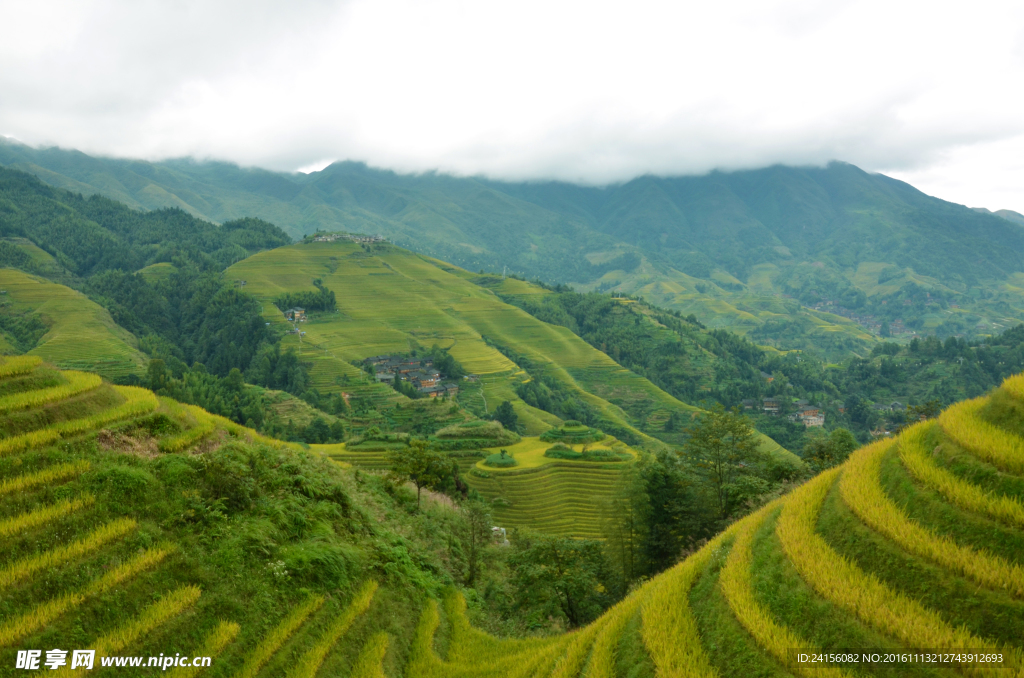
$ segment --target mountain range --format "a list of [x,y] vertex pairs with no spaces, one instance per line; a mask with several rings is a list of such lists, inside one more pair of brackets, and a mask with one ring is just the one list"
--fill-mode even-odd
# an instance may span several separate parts
[[506,182],[433,173],[405,175],[344,161],[310,174],[286,173],[185,159],[151,162],[93,157],[73,150],[38,149],[3,140],[0,144],[0,164],[32,173],[47,183],[87,195],[98,193],[141,209],[177,208],[217,223],[252,215],[274,223],[295,238],[318,230],[378,233],[399,244],[468,268],[510,272],[579,288],[630,294],[696,317],[709,326],[738,331],[763,344],[786,349],[814,349],[831,356],[862,352],[885,336],[908,339],[916,334],[977,336],[1004,329],[1024,319],[1024,216],[1008,211],[975,210],[931,197],[900,181],[839,162],[823,167],[772,167],[756,170],[687,177],[643,176],[622,184],[594,188],[557,182]]

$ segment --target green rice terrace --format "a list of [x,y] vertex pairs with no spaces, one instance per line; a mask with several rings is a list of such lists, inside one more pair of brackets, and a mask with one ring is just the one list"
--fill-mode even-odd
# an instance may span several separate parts
[[[67,287],[11,268],[0,268],[0,289],[5,291],[0,297],[0,313],[23,318],[22,326],[30,330],[34,326],[38,328],[38,342],[29,352],[62,368],[94,371],[110,378],[132,374],[141,374],[147,358],[137,349],[138,340],[127,331],[115,324],[108,311],[78,292]],[[6,334],[0,329],[0,352],[8,351],[18,353],[18,338]]]
[[[1024,675],[1021,635],[1024,621],[1024,375],[1012,377],[989,396],[959,403],[933,419],[857,450],[850,459],[735,523],[679,564],[641,585],[594,622],[570,633],[522,638],[501,638],[473,628],[466,598],[431,570],[414,528],[404,533],[386,494],[372,491],[375,476],[335,465],[316,451],[268,439],[229,421],[133,387],[113,386],[89,374],[54,370],[34,355],[0,361],[0,539],[5,545],[0,567],[0,673],[12,676],[16,648],[95,647],[98,656],[160,654],[168,649],[215,658],[208,676],[545,676]],[[975,658],[966,664],[872,664],[816,666],[798,662],[798,655],[857,648],[908,653],[968,650]],[[550,442],[525,437],[505,448],[520,466],[486,471],[490,482],[567,463],[602,471],[609,465],[546,458]],[[486,425],[456,426],[449,440],[473,439],[464,430],[496,428]],[[179,667],[168,675],[195,675],[198,671]],[[1006,669],[986,668],[995,656]],[[579,484],[574,495],[600,486]]]
[[[501,301],[494,292],[473,282],[479,277],[448,264],[387,244],[362,246],[348,241],[302,243],[261,252],[228,268],[226,277],[246,281],[246,290],[262,301],[264,319],[289,331],[292,326],[273,302],[286,294],[314,291],[313,279],[336,295],[337,312],[309,312],[307,321],[297,325],[302,334],[287,334],[282,346],[295,348],[311,366],[312,384],[325,393],[351,391],[348,385],[362,382],[363,373],[351,363],[382,354],[402,354],[418,347],[437,345],[448,350],[467,372],[479,376],[479,382],[464,385],[458,402],[480,416],[493,411],[502,401],[510,401],[527,435],[536,436],[563,423],[557,416],[526,404],[515,392],[514,386],[532,378],[501,351],[511,352],[528,359],[599,413],[603,429],[621,438],[630,437],[638,444],[662,445],[664,423],[672,414],[686,418],[699,410],[674,398],[644,378],[619,365],[566,328],[542,322],[518,308]],[[382,383],[357,387],[392,401],[402,397]],[[546,294],[541,287],[511,280],[509,289],[519,294]],[[789,457],[789,453],[769,438],[761,436],[762,449]]]
[[[480,417],[490,414],[503,400],[511,403],[539,461],[519,457],[499,475],[482,460],[516,444],[514,437],[495,437],[478,423],[447,426],[431,437],[432,444],[457,456],[467,484],[494,503],[495,519],[506,527],[529,526],[549,533],[585,537],[599,536],[600,511],[628,459],[612,455],[601,460],[544,457],[542,451],[565,436],[570,445],[604,433],[566,429],[561,418],[523,402],[513,387],[532,378],[502,351],[525,357],[595,410],[611,441],[657,448],[665,446],[664,422],[672,416],[687,420],[700,410],[677,400],[641,376],[621,366],[565,328],[546,323],[501,300],[466,271],[388,244],[364,245],[339,241],[302,243],[261,252],[230,267],[227,277],[246,281],[246,290],[262,301],[264,319],[289,331],[281,345],[295,349],[310,367],[312,384],[323,393],[343,393],[411,411],[414,403],[385,384],[368,383],[367,375],[354,365],[372,356],[403,353],[435,345],[442,347],[479,381],[462,381],[457,404]],[[407,436],[388,432],[384,423],[365,426],[360,434],[344,443],[313,448],[331,457],[365,469],[387,468],[389,452],[406,446]],[[287,294],[315,292],[313,280],[336,297],[337,312],[310,312],[306,322],[291,324],[274,302]],[[794,464],[800,461],[767,436],[759,436],[760,449]],[[518,294],[547,294],[540,286],[509,279],[508,286]]]
[[[528,527],[552,534],[588,538],[601,538],[600,515],[626,462],[631,461],[637,454],[619,441],[600,433],[601,445],[587,451],[587,457],[573,451],[561,457],[547,453],[553,446],[542,437],[521,437],[504,429],[499,422],[474,420],[444,427],[428,439],[434,448],[446,451],[456,459],[467,485],[492,502],[494,519],[498,525],[509,527]],[[312,445],[311,449],[356,467],[381,470],[390,467],[389,454],[407,448],[410,437],[402,433],[384,433],[377,431],[335,445]],[[502,457],[503,449],[507,457],[497,465],[493,461]]]

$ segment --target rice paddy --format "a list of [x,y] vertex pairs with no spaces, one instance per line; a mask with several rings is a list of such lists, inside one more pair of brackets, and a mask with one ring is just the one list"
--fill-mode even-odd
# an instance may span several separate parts
[[[364,247],[339,241],[332,243],[304,243],[260,253],[230,267],[228,277],[246,281],[246,290],[261,299],[265,320],[292,329],[272,301],[283,293],[314,289],[312,281],[317,278],[337,295],[337,313],[311,313],[307,322],[296,324],[303,334],[287,334],[283,346],[295,348],[310,365],[313,385],[325,393],[340,392],[375,402],[411,403],[384,384],[370,384],[352,362],[380,354],[409,352],[416,348],[445,347],[479,381],[459,395],[460,404],[475,411],[492,412],[504,400],[511,402],[529,438],[510,450],[518,462],[513,469],[496,472],[479,464],[466,482],[499,505],[494,514],[503,526],[531,525],[557,534],[597,536],[599,509],[613,488],[618,468],[613,463],[601,468],[545,459],[540,444],[528,441],[563,423],[558,417],[525,404],[516,394],[514,385],[530,377],[496,347],[500,347],[524,357],[550,377],[558,379],[609,421],[633,434],[642,444],[656,449],[664,444],[644,431],[661,429],[647,421],[634,421],[616,402],[648,402],[651,421],[662,422],[674,411],[687,419],[698,412],[598,351],[564,327],[549,325],[500,300],[492,291],[471,282],[472,275],[393,246]],[[313,447],[332,458],[365,468],[380,469],[388,466],[387,451],[361,451],[338,445]],[[761,450],[793,462],[797,458],[766,436],[760,436]],[[541,289],[520,281],[508,281],[520,294]],[[483,458],[497,449],[480,453]]]
[[[261,300],[266,321],[290,326],[272,302],[282,293],[313,289],[312,280],[319,277],[323,285],[336,293],[338,310],[334,313],[311,313],[308,321],[297,326],[305,335],[289,334],[284,341],[312,363],[312,383],[325,392],[348,391],[343,381],[356,382],[363,376],[351,363],[377,354],[409,352],[418,346],[427,349],[435,344],[447,348],[469,373],[479,375],[486,410],[491,411],[504,400],[510,400],[530,436],[562,423],[554,416],[526,405],[515,393],[512,385],[529,377],[495,347],[503,347],[525,357],[548,375],[566,384],[606,418],[630,431],[646,444],[661,445],[611,400],[652,402],[656,412],[690,414],[697,410],[673,398],[647,380],[622,367],[564,327],[549,325],[502,301],[491,291],[471,282],[467,273],[393,246],[374,246],[369,252],[357,244],[340,242],[328,243],[304,243],[260,253],[230,267],[227,276],[247,281],[246,289]],[[787,455],[776,443],[764,437],[764,450]],[[520,288],[528,284],[514,281]]]
[[137,348],[137,340],[128,332],[116,324],[106,310],[75,290],[14,269],[0,268],[0,288],[7,290],[6,299],[10,300],[13,310],[28,313],[39,318],[49,329],[29,354],[65,369],[77,369],[95,372],[109,378],[131,374],[142,375],[146,361],[145,357]]
[[[278,446],[297,447],[268,439],[203,410],[156,397],[151,391],[133,387],[112,387],[118,399],[111,403],[99,400],[88,414],[1,440],[4,464],[0,473],[0,542],[12,546],[0,560],[0,649],[9,654],[60,627],[80,635],[79,645],[96,650],[95,670],[103,656],[134,653],[151,638],[191,623],[190,611],[202,604],[202,587],[189,583],[157,591],[141,581],[162,570],[181,566],[175,559],[182,547],[166,540],[145,546],[154,540],[152,528],[129,516],[113,517],[102,510],[95,495],[69,487],[97,487],[115,497],[135,497],[141,477],[125,470],[97,485],[93,462],[66,456],[67,446],[55,447],[114,424],[129,432],[135,424],[165,431],[153,450],[126,448],[142,455],[187,453],[213,437],[247,439]],[[281,652],[283,643],[298,634],[315,642],[296,664],[292,675],[311,678],[324,673],[319,669],[349,628],[370,606],[377,585],[369,582],[348,606],[334,610],[339,613],[323,634],[310,624],[312,616],[325,604],[325,596],[314,595],[269,629],[262,638],[250,639],[234,666],[222,663],[218,675],[257,678],[264,667]],[[62,372],[63,386],[48,386],[16,393],[20,408],[48,407],[74,396],[77,389],[98,384],[96,375]],[[217,658],[238,643],[244,632],[240,623],[224,618],[207,629],[196,629],[194,655]],[[15,367],[0,375],[0,381],[51,368],[32,359],[0,362]],[[370,668],[381,661],[388,642],[377,638],[362,662]],[[174,666],[168,675],[182,677],[210,674],[205,666]],[[97,610],[119,610],[114,616],[101,614],[98,627],[74,630],[84,618],[96,618]],[[122,614],[126,589],[143,602],[129,614]],[[77,675],[67,659],[52,675]]]
[[[1024,675],[1020,630],[1022,621],[1018,506],[1024,498],[1021,483],[979,484],[937,451],[945,445],[967,451],[980,466],[1009,478],[1024,422],[990,421],[984,400],[936,422],[919,423],[894,438],[861,448],[843,465],[828,471],[736,523],[669,570],[635,587],[628,596],[591,624],[567,634],[525,639],[494,637],[472,627],[460,592],[423,595],[418,626],[404,634],[370,611],[386,588],[364,578],[353,594],[333,601],[313,594],[254,634],[228,616],[190,629],[191,611],[203,606],[203,590],[188,582],[154,591],[127,616],[89,630],[83,642],[103,653],[130,653],[150,638],[187,629],[197,652],[233,658],[215,674],[254,678],[282,675],[302,676],[517,677],[608,678],[612,676],[844,675]],[[59,542],[18,541],[18,549],[0,559],[0,583],[8,613],[0,623],[0,647],[19,647],[106,600],[173,562],[178,546],[165,542],[126,551],[111,569],[96,570],[97,558],[126,543],[137,544],[146,527],[133,517],[91,516],[97,505],[84,491],[48,492],[92,473],[88,461],[69,457],[52,444],[95,431],[78,425],[66,435],[12,448],[4,459],[28,460],[25,470],[8,463],[0,477],[0,540],[70,526]],[[467,476],[482,494],[503,498],[492,506],[497,516],[513,509],[554,533],[598,537],[587,502],[606,493],[615,476],[614,464],[573,462],[542,457],[547,444],[529,436],[508,448],[524,465],[507,470],[475,466]],[[796,650],[830,652],[860,649],[866,637],[881,651],[911,653],[966,650],[1002,656],[1002,670],[973,663],[940,666],[809,666],[798,661]],[[114,422],[162,415],[179,427],[166,435],[177,441],[188,429],[210,430],[164,458],[170,459],[219,436],[255,436],[224,419],[165,401],[147,401],[135,390],[124,390],[125,403],[106,406],[110,410],[122,409],[130,397],[149,406]],[[637,640],[636,673],[621,664],[627,637]],[[979,448],[981,436],[1002,446],[1000,452]],[[42,585],[52,571],[59,574],[55,585]],[[747,648],[736,656],[722,657],[727,649]],[[104,412],[94,412],[88,421],[104,422]],[[1008,388],[1001,397],[1019,397],[1018,390]],[[55,675],[73,675],[66,666]]]
[[[956,541],[956,529],[917,524],[909,512],[885,495],[883,460],[899,460],[920,484],[921,500],[945,497],[953,521],[958,511],[967,511],[960,520],[972,524],[992,518],[1019,528],[1014,518],[1019,496],[995,496],[944,470],[930,454],[927,467],[920,463],[921,445],[932,435],[942,441],[943,431],[931,421],[908,429],[896,440],[881,441],[858,451],[844,466],[833,469],[736,524],[679,565],[642,586],[590,626],[560,640],[551,639],[533,649],[534,675],[564,675],[557,667],[542,660],[550,650],[566,657],[560,665],[567,675],[590,677],[617,675],[609,658],[631,619],[639,619],[644,646],[658,676],[719,676],[724,665],[714,654],[725,650],[721,645],[708,646],[688,602],[696,580],[708,576],[736,619],[741,642],[766,652],[733,662],[730,674],[740,666],[751,675],[783,674],[841,676],[875,672],[873,667],[834,664],[814,666],[797,662],[797,652],[832,652],[857,649],[862,638],[871,635],[884,651],[955,651],[964,649],[1001,655],[1010,670],[993,670],[975,662],[959,665],[966,675],[1024,675],[1019,631],[990,620],[1001,632],[988,638],[974,622],[964,623],[962,605],[976,605],[978,601],[962,600],[950,590],[946,604],[937,604],[942,592],[923,601],[908,593],[912,571],[889,571],[870,561],[845,557],[819,532],[818,523],[827,500],[845,505],[852,520],[862,521],[850,539],[866,533],[932,568],[944,581],[963,582],[964,590],[986,585],[991,599],[1011,608],[1018,607],[1019,552],[1011,562]],[[773,600],[765,599],[766,589],[755,585],[753,546],[761,533],[773,539],[764,544],[788,564],[819,605],[832,608],[845,623],[805,621],[815,638],[806,637],[775,614],[788,590],[769,587]],[[517,641],[471,637],[468,630],[449,638],[448,661],[435,655],[417,655],[414,675],[511,676],[515,670],[496,667],[494,657],[516,657]],[[1006,445],[1018,444],[1017,434],[985,421],[964,424]],[[436,606],[425,609],[417,642],[424,646],[439,624]],[[876,667],[882,675],[931,675],[936,666]],[[449,606],[449,628],[465,627],[459,605]],[[491,479],[511,477],[515,470],[489,471]],[[829,645],[813,647],[819,637],[830,637]],[[992,459],[990,452],[981,452],[979,459]],[[487,653],[472,648],[486,645]],[[971,413],[981,417],[980,406]]]

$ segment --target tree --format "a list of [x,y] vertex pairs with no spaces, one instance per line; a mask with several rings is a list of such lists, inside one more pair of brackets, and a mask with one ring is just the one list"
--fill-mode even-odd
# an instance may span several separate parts
[[508,561],[512,572],[511,578],[521,607],[549,607],[562,614],[572,627],[580,626],[597,617],[612,602],[606,587],[608,574],[600,541],[517,532],[513,540],[513,552]]
[[166,387],[167,383],[167,377],[164,360],[159,359],[152,359],[149,363],[147,372],[149,388],[154,391],[158,391]]
[[837,428],[827,435],[820,435],[811,439],[805,444],[803,454],[805,461],[819,471],[825,470],[843,463],[857,446],[857,440],[850,431],[844,428]]
[[941,401],[937,399],[932,399],[920,405],[912,406],[908,407],[906,413],[906,419],[908,423],[934,418],[938,415],[942,407]]
[[701,471],[716,497],[720,519],[728,518],[730,508],[730,487],[739,475],[751,473],[755,465],[763,461],[763,455],[758,448],[753,432],[747,422],[737,409],[728,412],[719,404],[707,411],[687,431],[689,438],[685,450],[694,467]]
[[476,500],[471,500],[464,503],[462,508],[465,521],[462,528],[462,535],[465,546],[467,566],[465,578],[466,585],[472,587],[480,573],[483,549],[487,546],[491,538],[491,517],[484,502]]
[[621,588],[624,592],[642,573],[643,544],[647,531],[647,521],[649,517],[651,500],[647,493],[643,477],[636,463],[621,472],[615,489],[605,508],[602,527],[605,538],[605,548],[608,559],[612,567],[621,578]]
[[515,412],[510,401],[505,400],[495,410],[491,419],[498,421],[508,430],[513,432],[517,431],[518,425],[518,416]]
[[321,417],[317,415],[307,426],[304,433],[305,442],[312,444],[319,444],[328,442],[331,435],[330,428],[326,421]]
[[447,455],[431,448],[425,440],[411,440],[408,447],[391,453],[390,465],[392,473],[400,478],[412,481],[417,489],[417,509],[419,509],[422,488],[437,486],[451,471],[452,461]]

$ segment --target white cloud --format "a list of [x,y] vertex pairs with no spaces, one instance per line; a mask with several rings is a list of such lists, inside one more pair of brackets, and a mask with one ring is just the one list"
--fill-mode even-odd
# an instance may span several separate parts
[[0,129],[28,143],[52,143],[96,153],[152,158],[194,154],[279,169],[315,168],[320,158],[350,158],[409,172],[430,169],[507,178],[557,178],[594,183],[621,180],[646,172],[670,174],[760,166],[777,162],[819,164],[835,158],[895,174],[948,199],[1024,211],[1024,167],[1018,162],[1024,133],[1024,6],[1016,2],[974,2],[969,6],[919,2],[771,0],[735,2],[604,2],[520,0],[516,3],[449,0],[354,0],[350,2],[83,2],[0,3],[8,28],[0,45]]

